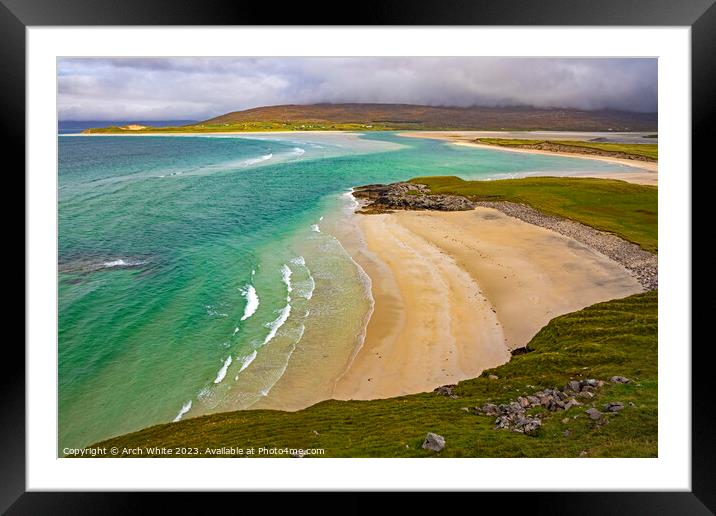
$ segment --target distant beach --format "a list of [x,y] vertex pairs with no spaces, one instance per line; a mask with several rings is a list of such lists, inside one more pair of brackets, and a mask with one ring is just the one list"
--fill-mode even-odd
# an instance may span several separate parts
[[[572,139],[582,141],[589,138],[595,138],[609,136],[619,141],[619,134],[598,133],[560,132],[494,131],[404,131],[398,134],[405,137],[437,139],[447,141],[457,145],[515,153],[522,153],[542,155],[559,155],[581,159],[597,160],[604,162],[624,165],[642,170],[638,172],[618,172],[605,174],[593,172],[577,174],[581,177],[590,177],[622,180],[636,184],[653,185],[658,185],[658,163],[619,158],[563,152],[558,153],[540,150],[516,148],[507,148],[494,145],[481,144],[473,141],[477,138],[551,138],[568,140]],[[631,136],[626,136],[626,141],[639,141],[630,133],[623,133]],[[648,133],[636,133],[642,136]],[[642,141],[646,143],[652,143],[647,140]]]

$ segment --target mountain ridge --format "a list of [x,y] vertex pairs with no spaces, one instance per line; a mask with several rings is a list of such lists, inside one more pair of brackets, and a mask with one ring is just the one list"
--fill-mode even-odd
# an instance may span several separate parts
[[375,125],[390,129],[504,130],[531,130],[632,131],[657,131],[658,113],[644,113],[610,110],[598,110],[592,111],[562,108],[538,108],[526,106],[504,107],[481,107],[433,106],[408,104],[358,103],[322,103],[318,104],[289,104],[273,106],[265,106],[231,112],[199,122],[196,126],[261,122],[315,124],[358,124]]

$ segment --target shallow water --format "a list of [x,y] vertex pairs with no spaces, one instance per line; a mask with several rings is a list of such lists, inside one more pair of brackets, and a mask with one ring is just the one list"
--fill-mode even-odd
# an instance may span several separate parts
[[[372,305],[365,277],[333,234],[337,216],[351,201],[345,192],[359,184],[396,181],[423,175],[456,175],[466,178],[516,177],[534,173],[580,171],[630,171],[629,167],[597,161],[466,148],[435,141],[400,137],[392,133],[342,134],[314,133],[235,136],[59,136],[59,447],[87,445],[98,440],[152,425],[213,411],[246,408],[266,398],[291,362],[306,369],[305,386],[314,383],[317,392],[330,386],[330,376],[350,361]],[[321,362],[301,362],[301,349],[322,349]]]

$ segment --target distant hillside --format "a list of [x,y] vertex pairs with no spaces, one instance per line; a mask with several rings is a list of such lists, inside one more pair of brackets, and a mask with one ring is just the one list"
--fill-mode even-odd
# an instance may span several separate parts
[[439,107],[403,104],[341,104],[287,105],[262,107],[228,113],[196,124],[196,126],[207,125],[239,124],[260,122],[290,125],[294,127],[298,124],[324,126],[334,124],[351,124],[372,125],[384,129],[522,130],[637,131],[657,131],[657,114],[614,111],[584,111],[569,109],[542,109],[527,107],[503,107],[499,108],[479,107]]

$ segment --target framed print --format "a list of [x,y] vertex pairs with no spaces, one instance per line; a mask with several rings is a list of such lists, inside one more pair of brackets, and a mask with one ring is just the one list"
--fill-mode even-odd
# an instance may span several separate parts
[[691,335],[692,167],[705,159],[705,141],[711,134],[715,12],[711,2],[566,4],[562,2],[401,6],[357,13],[349,26],[295,17],[292,7],[275,18],[265,5],[243,14],[233,5],[106,3],[4,1],[2,11],[4,125],[9,152],[25,164],[26,220],[26,347],[7,370],[7,419],[3,434],[3,509],[18,514],[63,510],[104,513],[139,508],[138,491],[532,491],[514,503],[555,508],[556,513],[605,513],[618,506],[631,512],[705,514],[713,510],[713,446],[708,425],[706,351]]

